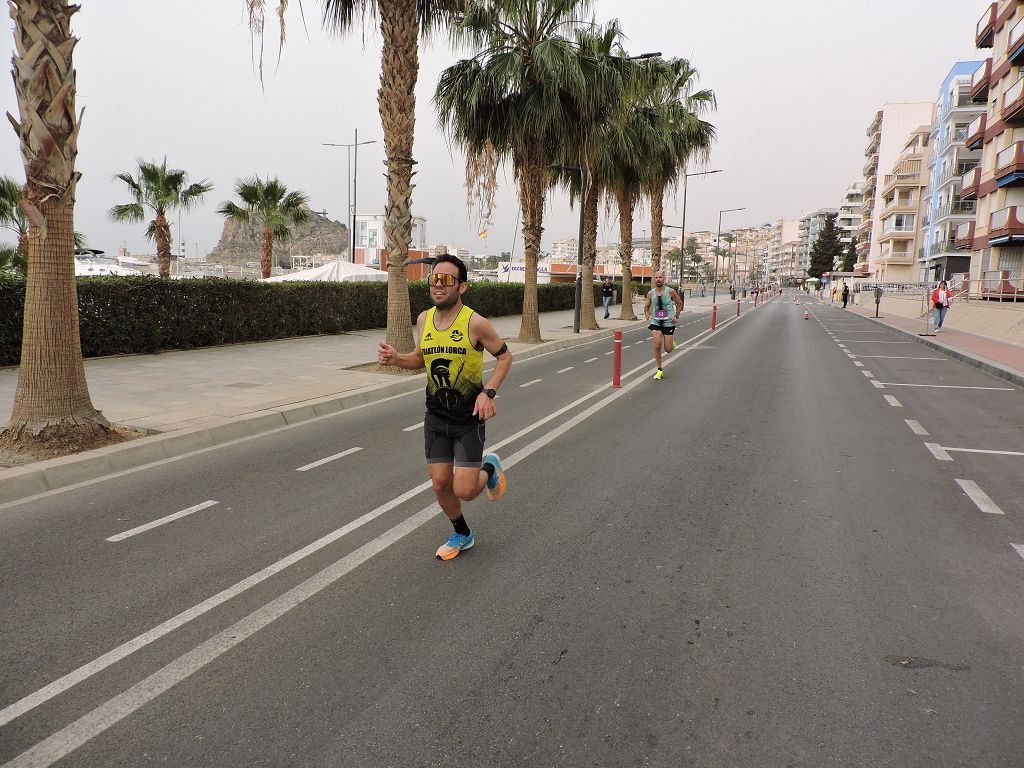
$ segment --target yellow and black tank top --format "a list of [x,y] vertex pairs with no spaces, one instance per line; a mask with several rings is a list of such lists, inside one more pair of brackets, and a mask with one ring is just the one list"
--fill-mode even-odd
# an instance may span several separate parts
[[482,390],[483,359],[482,350],[474,348],[470,341],[469,323],[474,310],[463,306],[453,323],[446,330],[438,330],[435,326],[436,307],[427,311],[423,333],[419,342],[427,372],[426,405],[428,411],[454,423],[466,424],[476,420],[472,414],[476,399]]

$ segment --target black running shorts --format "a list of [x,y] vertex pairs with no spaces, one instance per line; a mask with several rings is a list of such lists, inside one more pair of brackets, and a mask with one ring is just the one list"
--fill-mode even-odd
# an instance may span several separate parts
[[485,437],[485,424],[481,420],[467,425],[460,425],[449,422],[428,412],[425,417],[424,426],[425,453],[428,464],[440,463],[453,464],[457,467],[479,468],[482,462]]
[[659,331],[663,334],[669,336],[673,335],[675,330],[675,326],[671,325],[667,326],[662,326],[656,323],[652,323],[647,327],[652,331]]

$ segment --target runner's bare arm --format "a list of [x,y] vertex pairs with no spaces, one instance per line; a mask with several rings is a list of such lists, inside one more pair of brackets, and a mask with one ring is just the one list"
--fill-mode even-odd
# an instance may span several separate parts
[[651,317],[651,310],[652,302],[651,293],[648,293],[645,300],[644,310],[645,318],[649,321]]
[[[496,364],[488,380],[483,385],[485,389],[499,390],[512,365],[512,355],[504,341],[491,324],[478,314],[474,313],[470,320],[469,328],[470,332],[470,341],[476,346],[481,346],[496,358]],[[492,418],[496,415],[496,408],[494,400],[482,392],[478,395],[473,414],[484,420]]]
[[418,340],[422,337],[426,314],[424,311],[418,316],[416,329],[415,346],[411,352],[404,354],[400,354],[391,346],[383,342],[378,345],[378,363],[383,366],[395,366],[410,370],[418,370],[424,368],[424,360]]
[[676,311],[674,321],[678,321],[679,318],[683,310],[683,301],[681,297],[675,289],[670,289],[670,296],[676,307]]

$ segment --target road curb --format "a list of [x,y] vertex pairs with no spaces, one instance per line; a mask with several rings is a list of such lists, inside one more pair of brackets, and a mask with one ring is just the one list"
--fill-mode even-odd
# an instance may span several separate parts
[[[389,397],[423,389],[423,373],[398,380],[255,412],[207,426],[151,435],[132,441],[0,471],[0,505],[5,505],[38,495],[127,470],[136,469],[198,450],[214,447],[340,412]],[[614,333],[606,328],[595,331],[581,331],[579,335],[521,348],[513,342],[514,359],[524,360],[554,351],[574,347]],[[615,329],[626,330],[640,325],[642,321],[631,322]]]
[[991,375],[1022,387],[1024,387],[1024,375],[986,358],[964,352],[941,343],[930,337],[923,337],[913,332],[885,323],[882,318],[860,315],[879,325],[906,337],[913,339],[934,350],[979,369]]

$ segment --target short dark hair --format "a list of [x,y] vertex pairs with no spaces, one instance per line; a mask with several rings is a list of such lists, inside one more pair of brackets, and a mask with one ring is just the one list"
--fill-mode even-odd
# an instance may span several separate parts
[[458,279],[462,282],[468,282],[468,270],[466,264],[456,256],[446,253],[435,257],[432,268],[436,268],[437,265],[443,263],[450,263],[455,265],[458,270]]

